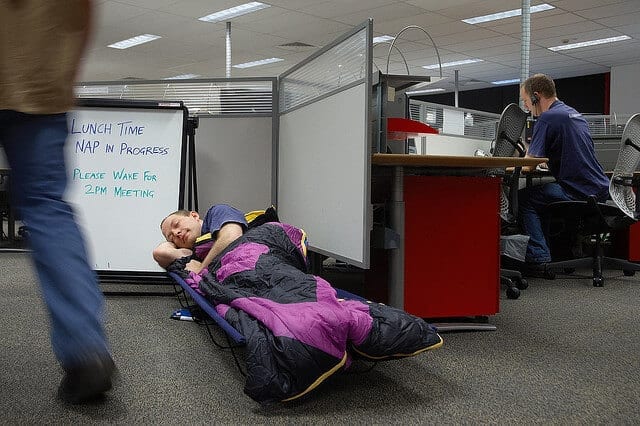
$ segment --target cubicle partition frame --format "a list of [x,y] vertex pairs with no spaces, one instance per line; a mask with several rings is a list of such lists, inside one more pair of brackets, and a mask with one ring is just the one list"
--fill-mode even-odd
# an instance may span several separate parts
[[309,250],[361,268],[368,269],[370,260],[370,233],[372,226],[370,195],[371,173],[371,136],[370,125],[372,78],[372,31],[373,21],[369,19],[280,75],[278,79],[278,106],[279,124],[277,144],[277,194],[278,208],[281,219],[302,227],[309,234]]

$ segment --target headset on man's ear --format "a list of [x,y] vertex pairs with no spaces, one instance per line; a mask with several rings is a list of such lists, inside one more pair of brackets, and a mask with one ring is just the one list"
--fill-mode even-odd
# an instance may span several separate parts
[[537,95],[534,92],[531,96],[531,104],[534,105],[538,104],[539,103],[539,99]]

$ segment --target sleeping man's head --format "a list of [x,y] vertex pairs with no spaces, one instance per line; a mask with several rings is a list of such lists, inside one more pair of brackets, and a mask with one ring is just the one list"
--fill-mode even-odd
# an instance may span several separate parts
[[178,248],[192,248],[197,238],[201,235],[202,222],[198,213],[194,211],[179,210],[172,213],[162,220],[160,225],[161,231],[166,240],[172,243]]

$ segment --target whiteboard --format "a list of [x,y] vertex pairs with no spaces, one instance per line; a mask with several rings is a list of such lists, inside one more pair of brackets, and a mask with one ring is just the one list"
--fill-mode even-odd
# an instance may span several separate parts
[[69,134],[66,146],[68,185],[66,197],[72,205],[86,241],[90,263],[95,271],[132,272],[164,272],[152,258],[152,249],[163,240],[159,225],[161,220],[183,205],[185,135],[186,110],[178,103],[172,108],[130,106],[78,107],[68,115]]
[[367,98],[368,84],[363,83],[281,115],[279,124],[278,165],[278,213],[281,220],[299,226],[305,230],[312,250],[363,268],[369,268],[369,245],[370,221],[369,217],[370,148],[368,143]]

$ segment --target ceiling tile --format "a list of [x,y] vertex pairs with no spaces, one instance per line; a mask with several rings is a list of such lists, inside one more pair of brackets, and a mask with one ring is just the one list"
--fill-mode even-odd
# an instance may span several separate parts
[[618,3],[624,3],[625,0],[555,0],[548,2],[559,8],[561,8],[567,11],[577,11],[591,8],[601,6],[610,5]]
[[442,36],[434,37],[436,42],[439,47],[444,46],[448,47],[452,45],[460,46],[458,45],[466,40],[472,40],[474,41],[493,38],[499,34],[489,30],[481,28],[475,28],[471,30]]
[[639,39],[640,37],[640,22],[630,25],[626,25],[614,28],[622,34],[628,35],[634,38],[635,39]]
[[97,29],[108,27],[112,25],[117,25],[123,21],[127,20],[133,17],[141,15],[149,12],[149,10],[145,8],[124,4],[117,3],[113,1],[102,3],[95,8],[94,16],[95,24]]
[[599,19],[625,15],[637,12],[640,12],[640,1],[636,0],[628,1],[595,7],[578,11],[575,13],[588,19]]
[[373,18],[374,24],[378,21],[392,20],[419,15],[423,14],[424,10],[414,6],[401,2],[400,2],[376,8],[360,11],[350,14],[335,17],[334,19],[340,22],[356,25],[370,18]]
[[640,11],[612,17],[598,19],[595,21],[605,26],[612,27],[614,28],[628,25],[632,25],[640,23]]
[[396,0],[368,0],[364,2],[360,0],[337,0],[332,1],[318,1],[311,5],[306,6],[299,9],[302,12],[321,17],[328,18],[338,18],[359,12],[364,12],[381,7],[391,6],[399,2]]
[[[486,0],[449,0],[445,1],[423,0],[405,0],[405,2],[424,9],[428,11],[439,11],[444,10],[450,8],[460,7],[462,6],[470,8],[479,7]],[[510,3],[510,2],[502,0],[502,3]]]
[[424,31],[433,37],[437,33],[433,30],[433,26],[440,25],[452,21],[451,19],[435,13],[426,13],[424,14],[394,19],[379,21],[374,21],[374,30],[378,33],[395,36],[407,26],[416,26],[420,28],[412,28],[407,30],[402,33],[401,37],[406,40],[417,41],[428,41],[428,37]]
[[447,48],[453,51],[460,52],[480,51],[484,49],[490,49],[506,53],[520,50],[520,40],[514,37],[503,35],[498,35],[492,34],[490,37],[476,39],[474,38],[466,39],[460,43],[447,45]]

